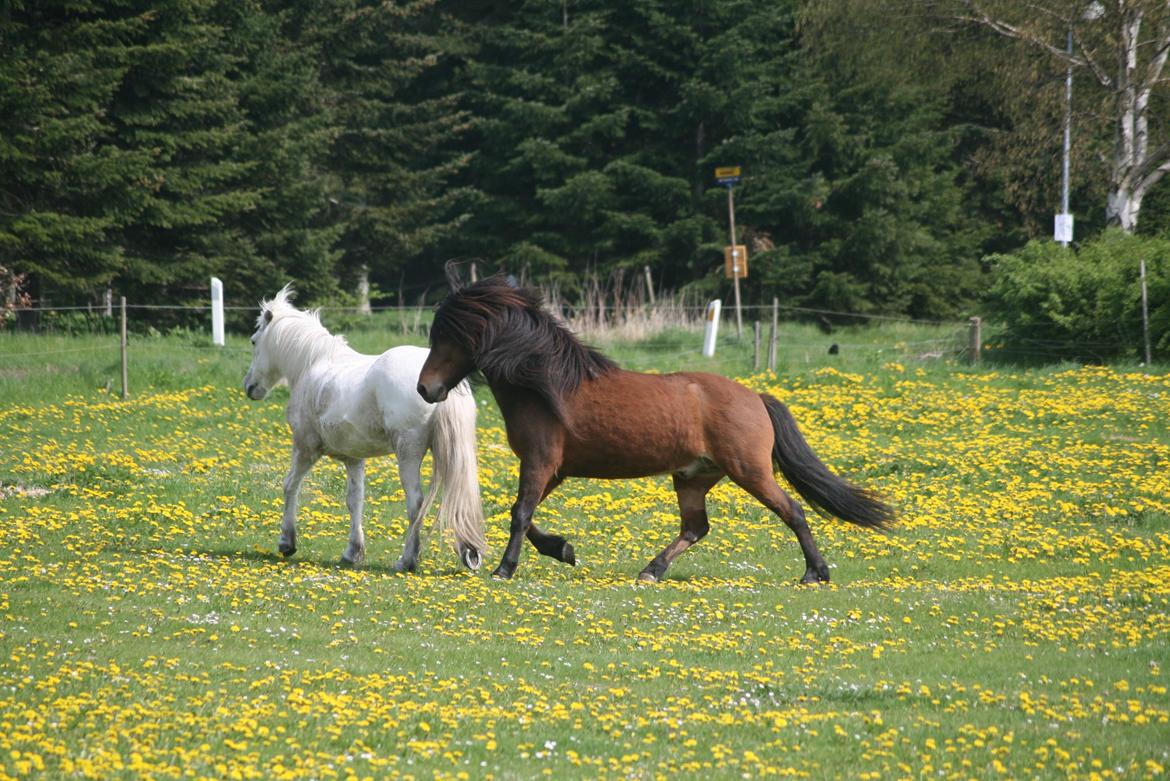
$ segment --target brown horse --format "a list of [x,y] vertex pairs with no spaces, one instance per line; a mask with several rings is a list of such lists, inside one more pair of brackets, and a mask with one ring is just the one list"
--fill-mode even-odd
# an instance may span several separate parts
[[722,376],[704,373],[650,375],[621,370],[614,362],[578,341],[573,334],[543,308],[540,294],[493,276],[463,288],[452,278],[452,293],[437,307],[430,335],[431,351],[420,373],[418,392],[428,403],[439,401],[477,368],[487,380],[504,417],[509,444],[520,460],[519,493],[511,511],[510,539],[494,577],[510,578],[516,569],[524,535],[541,554],[575,565],[574,549],[563,537],[543,532],[530,522],[536,506],[567,477],[626,478],[671,473],[681,514],[681,534],[642,570],[639,579],[658,582],[675,559],[710,530],[704,497],[726,475],[781,518],[796,535],[807,565],[801,583],[828,582],[829,570],[814,541],[800,506],[781,489],[773,476],[774,461],[794,488],[816,509],[866,527],[883,528],[894,522],[893,510],[868,491],[853,486],[830,471],[811,450],[785,405],[768,394],[758,394]]

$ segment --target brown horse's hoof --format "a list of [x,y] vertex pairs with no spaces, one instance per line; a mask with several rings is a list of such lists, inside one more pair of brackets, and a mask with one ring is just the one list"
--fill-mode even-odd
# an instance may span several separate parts
[[644,571],[638,575],[637,580],[639,582],[656,583],[660,582],[659,577],[653,573]]
[[505,569],[502,565],[492,572],[492,578],[496,580],[509,580],[513,577],[513,572]]
[[570,543],[565,542],[562,549],[561,556],[561,561],[572,566],[577,566],[577,561],[573,547]]
[[800,581],[800,585],[809,585],[827,583],[831,582],[827,569],[823,572],[819,573],[813,569],[808,569]]
[[296,552],[297,548],[293,545],[283,545],[283,544],[279,546],[279,552],[286,558],[290,557]]

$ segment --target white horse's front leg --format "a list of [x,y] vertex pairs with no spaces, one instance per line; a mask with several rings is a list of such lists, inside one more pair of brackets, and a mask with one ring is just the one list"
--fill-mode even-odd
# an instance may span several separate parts
[[296,518],[300,488],[306,475],[317,460],[317,456],[294,444],[290,469],[283,482],[284,500],[280,538],[278,545],[279,551],[286,557],[293,555],[297,548]]
[[422,508],[423,498],[420,473],[425,447],[420,443],[401,443],[396,453],[400,479],[404,489],[409,523],[403,553],[394,568],[401,572],[412,572],[416,569],[421,546],[420,539],[420,532],[423,520]]
[[364,459],[347,459],[345,463],[347,474],[347,505],[351,522],[348,546],[341,558],[343,565],[362,566],[365,562],[365,542],[362,521],[364,499],[365,463]]

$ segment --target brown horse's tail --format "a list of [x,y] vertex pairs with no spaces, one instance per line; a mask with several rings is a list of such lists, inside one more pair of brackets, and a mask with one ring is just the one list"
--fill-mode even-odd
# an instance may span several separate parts
[[894,510],[870,491],[855,486],[830,471],[812,450],[800,431],[792,414],[784,404],[768,394],[760,394],[772,422],[775,435],[773,458],[786,478],[801,496],[820,513],[829,514],[859,525],[874,528],[887,528],[896,520]]

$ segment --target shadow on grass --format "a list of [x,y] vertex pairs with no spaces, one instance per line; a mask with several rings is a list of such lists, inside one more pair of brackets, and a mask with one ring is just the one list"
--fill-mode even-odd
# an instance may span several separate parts
[[128,546],[111,546],[107,549],[132,556],[147,558],[172,555],[178,557],[239,561],[257,565],[283,565],[293,568],[314,568],[326,571],[354,571],[380,575],[411,577],[450,577],[468,574],[470,571],[457,564],[434,571],[407,573],[400,572],[390,565],[368,563],[359,567],[355,567],[336,558],[318,558],[297,553],[290,557],[286,557],[277,551],[266,551],[253,548],[233,548],[229,547],[207,548],[184,546],[169,553],[159,549]]

